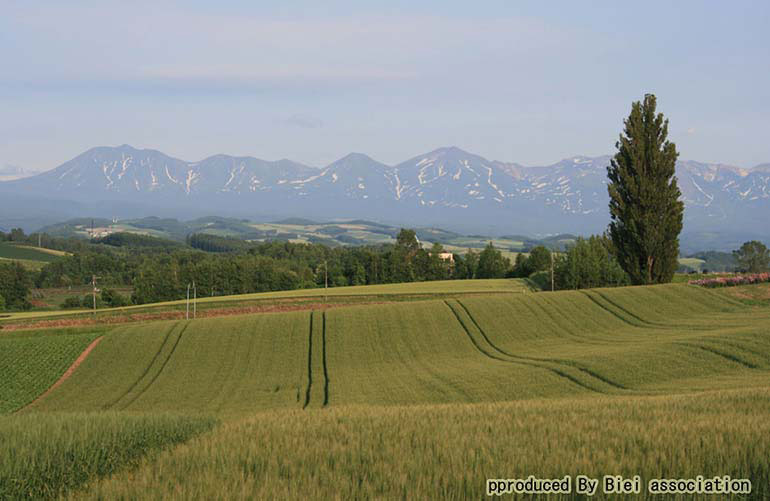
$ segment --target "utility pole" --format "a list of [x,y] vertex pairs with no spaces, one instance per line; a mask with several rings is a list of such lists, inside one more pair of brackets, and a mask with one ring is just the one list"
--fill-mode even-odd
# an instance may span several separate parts
[[195,319],[197,316],[197,290],[194,280],[192,283],[188,283],[187,287],[186,300],[186,320],[189,320],[190,306],[190,291],[192,286],[193,296],[193,318]]
[[93,314],[95,317],[97,308],[96,298],[96,294],[98,290],[96,285],[96,281],[98,277],[96,275],[92,275],[92,288],[93,310]]
[[38,247],[41,248],[42,248],[41,239],[42,234],[40,233],[38,233]]
[[328,265],[327,260],[324,260],[325,286],[325,292],[324,297],[326,303],[328,300],[327,296],[328,290]]

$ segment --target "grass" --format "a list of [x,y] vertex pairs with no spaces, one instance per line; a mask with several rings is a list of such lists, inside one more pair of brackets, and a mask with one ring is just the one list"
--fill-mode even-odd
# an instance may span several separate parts
[[370,305],[321,311],[234,316],[221,318],[129,324],[112,330],[69,380],[35,407],[40,410],[172,410],[242,414],[270,408],[366,404],[387,405],[502,401],[587,394],[650,394],[691,391],[691,386],[675,383],[717,376],[742,375],[750,379],[756,372],[770,369],[770,308],[752,309],[729,296],[700,288],[676,285],[534,294],[505,294]]
[[54,261],[66,253],[59,251],[15,244],[8,242],[0,242],[0,258],[4,258],[13,260],[34,261],[38,261],[46,263]]
[[493,357],[481,351],[448,305],[443,301],[428,301],[419,303],[374,306],[351,309],[332,310],[327,312],[328,371],[330,379],[330,404],[390,404],[472,402],[521,399],[536,396],[566,395],[584,390],[562,382],[558,376],[544,369]]
[[[407,296],[443,295],[497,293],[522,293],[532,290],[525,281],[518,279],[478,279],[474,280],[452,280],[394,284],[336,287],[327,289],[321,288],[248,294],[228,296],[202,297],[197,300],[200,306],[215,304],[225,305],[236,302],[261,301],[283,299],[365,297],[363,296],[393,298]],[[90,310],[70,310],[57,312],[38,311],[9,313],[0,318],[0,322],[22,320],[62,317],[89,314]],[[101,315],[116,312],[146,311],[152,309],[164,309],[182,307],[186,304],[185,299],[152,304],[100,310]]]
[[60,336],[30,337],[0,337],[0,366],[2,373],[0,380],[0,415],[18,410],[28,404],[54,384],[80,354],[97,336],[96,334],[85,333]]
[[71,377],[55,392],[34,406],[34,410],[56,410],[77,411],[100,410],[165,411],[243,413],[263,408],[297,406],[304,401],[307,377],[307,368],[309,312],[234,317],[188,321],[166,321],[119,327],[107,336]]
[[[485,478],[611,474],[676,477],[726,475],[751,478],[757,499],[770,495],[770,298],[768,285],[712,290],[680,284],[532,294],[503,291],[519,281],[484,282],[488,293],[432,296],[420,301],[395,301],[324,310],[136,323],[99,329],[102,341],[71,377],[45,398],[23,411],[30,419],[56,411],[107,411],[107,415],[174,411],[193,416],[210,413],[223,419],[223,426],[143,461],[135,468],[95,481],[68,495],[76,498],[127,499],[295,498],[312,492],[312,498],[369,498],[459,499],[483,497]],[[39,343],[90,335],[82,329],[4,334],[0,342]],[[393,299],[435,283],[394,287]],[[29,349],[12,363],[23,367],[38,355]]]
[[754,285],[738,286],[724,289],[719,292],[735,299],[745,304],[755,306],[761,306],[770,304],[770,284],[758,284]]
[[[770,419],[770,390],[763,388],[689,395],[650,397],[610,397],[436,406],[343,407],[322,411],[283,411],[259,414],[238,422],[228,423],[173,450],[129,473],[121,473],[93,484],[88,491],[76,494],[77,499],[296,499],[310,495],[315,499],[478,499],[485,498],[485,479],[523,477],[533,474],[544,477],[585,474],[599,477],[605,474],[641,475],[644,481],[657,476],[682,477],[725,475],[752,480],[755,500],[770,495]],[[613,499],[600,493],[594,499]]]
[[0,443],[4,444],[0,451],[0,499],[54,499],[72,489],[80,487],[95,478],[112,474],[124,468],[137,465],[142,457],[188,439],[197,434],[211,429],[215,423],[214,418],[171,415],[131,415],[111,413],[94,414],[40,414],[6,417],[0,417]]

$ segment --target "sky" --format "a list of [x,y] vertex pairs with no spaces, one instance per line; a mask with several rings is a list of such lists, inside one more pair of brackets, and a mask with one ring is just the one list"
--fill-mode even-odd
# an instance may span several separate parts
[[457,146],[490,159],[543,166],[574,155],[610,155],[632,103],[651,91],[658,96],[658,107],[670,120],[670,139],[677,144],[681,158],[749,167],[770,161],[770,34],[770,1],[658,1],[634,2],[390,0],[386,2],[289,1],[280,2],[222,1],[0,1],[0,165],[33,170],[49,170],[94,146],[129,144],[193,161],[218,153],[254,156],[268,160],[286,158],[321,167],[351,152],[362,152],[390,165],[442,146]]

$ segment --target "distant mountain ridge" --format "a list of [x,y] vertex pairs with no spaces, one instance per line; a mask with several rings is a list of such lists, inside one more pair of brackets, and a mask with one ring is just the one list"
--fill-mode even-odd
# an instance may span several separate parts
[[[154,215],[199,215],[221,213],[226,215],[323,218],[363,218],[399,224],[436,225],[464,232],[544,234],[601,232],[608,225],[606,171],[610,156],[574,157],[546,166],[529,167],[518,164],[490,160],[454,147],[440,148],[392,166],[377,161],[359,152],[350,154],[320,169],[287,160],[272,161],[218,154],[196,162],[182,161],[158,151],[124,146],[94,148],[48,172],[17,180],[0,182],[0,191],[7,200],[24,201],[0,206],[4,211],[26,207],[36,199],[65,201],[80,206],[84,215],[103,210],[103,216],[112,216],[109,211],[149,210]],[[685,232],[718,232],[770,235],[770,226],[765,220],[770,208],[770,164],[763,164],[751,169],[681,160],[676,169],[686,208]]]

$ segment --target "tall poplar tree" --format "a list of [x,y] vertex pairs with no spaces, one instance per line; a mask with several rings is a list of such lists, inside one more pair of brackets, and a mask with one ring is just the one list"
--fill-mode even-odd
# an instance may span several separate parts
[[648,93],[642,102],[634,102],[629,117],[624,121],[625,129],[616,145],[618,150],[608,168],[611,224],[608,229],[617,254],[618,261],[634,284],[649,284],[670,282],[678,265],[679,245],[679,235],[682,229],[684,206],[679,199],[681,195],[675,175],[675,165],[678,155],[675,144],[667,140],[668,132],[668,121],[661,112],[656,114],[656,97]]

